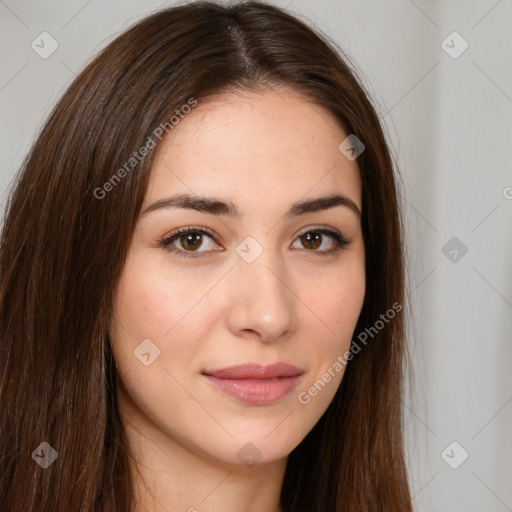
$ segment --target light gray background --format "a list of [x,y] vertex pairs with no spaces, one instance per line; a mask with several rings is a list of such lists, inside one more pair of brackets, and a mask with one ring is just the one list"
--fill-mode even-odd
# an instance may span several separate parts
[[[386,126],[404,178],[404,199],[408,230],[411,322],[409,341],[415,367],[414,392],[406,398],[407,443],[414,501],[417,512],[512,512],[512,348],[510,343],[512,328],[512,187],[511,157],[512,135],[512,0],[434,1],[406,0],[368,1],[335,1],[276,0],[274,4],[288,7],[335,39],[358,64]],[[91,57],[124,29],[152,10],[173,2],[140,1],[58,0],[50,1],[0,0],[1,76],[0,80],[1,138],[0,202],[4,204],[9,183],[52,105]],[[43,30],[49,32],[60,46],[51,56],[43,60],[30,46]],[[468,42],[469,48],[456,59],[447,54],[441,43],[455,30]],[[447,257],[441,250],[453,236],[469,249],[461,258],[460,248]],[[445,460],[456,466],[464,448],[470,457],[455,470]],[[445,42],[456,50],[462,47],[453,36]],[[458,445],[443,452],[455,440]]]

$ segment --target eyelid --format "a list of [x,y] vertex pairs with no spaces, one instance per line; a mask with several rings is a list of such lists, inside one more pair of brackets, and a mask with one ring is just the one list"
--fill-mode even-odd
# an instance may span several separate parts
[[329,226],[323,225],[312,225],[301,229],[295,236],[295,238],[297,238],[311,231],[318,232],[325,232],[334,233],[343,238],[345,238],[338,230]]
[[189,232],[193,232],[204,233],[208,235],[215,240],[217,239],[217,235],[214,231],[207,227],[201,226],[188,225],[188,226],[181,227],[171,231],[160,240],[159,241],[163,242],[167,241],[173,237],[180,234],[188,234]]

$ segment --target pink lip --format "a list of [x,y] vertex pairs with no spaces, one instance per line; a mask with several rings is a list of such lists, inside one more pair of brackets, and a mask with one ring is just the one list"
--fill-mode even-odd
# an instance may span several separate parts
[[297,385],[304,372],[295,366],[284,363],[277,363],[272,365],[264,366],[257,364],[249,364],[233,366],[217,370],[206,371],[202,374],[218,388],[241,401],[255,405],[266,405],[277,401],[291,392]]

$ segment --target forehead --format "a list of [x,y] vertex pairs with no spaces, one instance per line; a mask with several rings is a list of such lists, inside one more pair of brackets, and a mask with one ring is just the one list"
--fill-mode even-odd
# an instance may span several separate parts
[[285,205],[298,198],[321,193],[343,192],[361,208],[360,178],[357,162],[348,160],[337,148],[348,135],[331,113],[292,90],[281,90],[217,96],[201,102],[179,121],[161,143],[155,159],[148,190],[148,201],[176,192],[191,193],[237,198],[248,203],[261,201],[264,197],[266,203]]

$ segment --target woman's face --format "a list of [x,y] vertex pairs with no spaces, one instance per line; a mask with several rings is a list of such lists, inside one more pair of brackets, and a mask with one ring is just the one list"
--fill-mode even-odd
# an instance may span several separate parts
[[[326,111],[288,90],[241,96],[224,96],[199,104],[176,125],[158,149],[145,201],[135,230],[117,294],[111,340],[121,382],[119,396],[121,413],[139,429],[156,437],[169,447],[178,445],[195,454],[226,463],[244,464],[272,462],[284,458],[300,443],[324,413],[340,385],[344,368],[336,364],[348,349],[362,307],[365,290],[364,249],[360,219],[361,185],[357,163],[346,158],[337,147],[348,135]],[[348,201],[317,201],[336,195],[343,196]],[[349,241],[346,245],[337,243],[339,235]],[[307,392],[316,383],[317,392]]]

